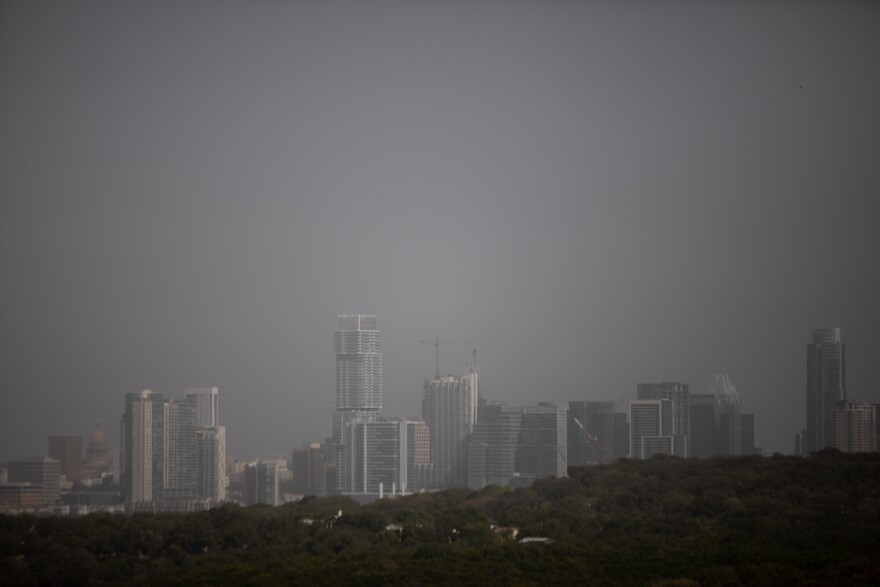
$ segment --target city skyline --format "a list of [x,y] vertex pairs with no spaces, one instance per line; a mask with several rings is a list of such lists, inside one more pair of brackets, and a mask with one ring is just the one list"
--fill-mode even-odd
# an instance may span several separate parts
[[230,455],[276,454],[327,437],[334,396],[333,317],[340,312],[372,312],[381,319],[384,413],[418,417],[424,380],[434,376],[434,349],[418,340],[471,340],[440,348],[440,375],[465,373],[472,348],[480,352],[481,394],[516,405],[634,399],[638,383],[677,381],[704,395],[718,373],[730,374],[763,449],[787,453],[807,422],[805,348],[816,328],[841,328],[847,345],[847,398],[880,403],[876,359],[880,350],[877,196],[880,192],[880,10],[875,3],[669,4],[369,2],[220,4],[207,2],[124,4],[88,0],[76,3],[4,2],[0,8],[0,461],[46,453],[48,435],[89,435],[99,418],[111,446],[119,446],[119,415],[124,395],[148,388],[173,398],[192,385],[219,386]]
[[[308,444],[320,437],[329,442],[334,440],[336,423],[348,422],[360,419],[367,421],[414,418],[392,410],[382,411],[381,356],[378,343],[377,314],[339,314],[337,320],[339,327],[334,336],[337,359],[336,409],[333,410],[328,430],[329,434],[319,435],[312,439],[300,439],[292,447],[272,447],[262,452],[234,456],[243,456],[247,458],[260,458],[276,456],[295,449],[302,444]],[[634,404],[640,407],[654,401],[673,397],[670,393],[679,394],[683,389],[685,405],[687,402],[689,383],[664,382],[662,383],[640,383],[636,385],[636,393],[631,396],[625,395],[616,401],[596,400],[586,400],[590,402],[617,406],[614,413],[626,416],[630,421]],[[198,426],[217,426],[219,387],[189,387],[183,388],[187,402],[191,402],[192,410]],[[808,345],[808,374],[816,370],[815,361],[817,342],[846,347],[841,342],[841,328],[812,328],[812,339]],[[476,381],[477,374],[475,362],[467,362],[467,373],[459,376],[445,375],[439,380],[425,378],[422,393],[422,416],[424,419],[425,399],[429,385],[442,382]],[[731,388],[737,405],[741,405],[736,389],[731,384],[727,374],[719,375],[715,374],[713,384],[708,385],[709,395],[696,394],[705,397],[714,397],[717,403],[719,394],[723,397],[731,392],[726,389]],[[661,409],[668,412],[677,414],[675,419],[682,420],[674,425],[670,419],[663,434],[669,434],[669,442],[673,442],[673,430],[676,425],[680,429],[691,429],[687,422],[687,415],[681,414],[681,409],[677,407],[672,412],[672,403]],[[31,454],[15,454],[7,460],[41,457],[52,452],[52,442],[64,439],[79,439],[81,444],[83,435],[60,436],[50,432],[49,437],[49,449]],[[690,442],[683,439],[674,440],[679,446],[675,449],[671,443],[668,450],[676,452],[678,456],[692,456],[685,447]],[[125,397],[147,396],[159,398],[162,402],[163,393],[145,389],[140,391],[124,394]],[[837,351],[831,353],[831,360],[840,360],[840,355],[844,354],[842,373],[837,372],[835,376],[846,380],[845,352]],[[758,432],[752,439],[754,446],[760,446],[756,439],[761,439],[760,426],[755,427],[753,414],[749,414],[753,435],[756,428]],[[774,450],[762,447],[765,452],[779,452],[783,454],[793,454],[795,445],[792,441],[789,448]],[[481,401],[509,403],[507,398],[499,397],[486,397],[480,394]],[[808,399],[817,392],[813,389],[818,385],[814,382],[808,384],[805,395]],[[349,405],[351,409],[343,411],[351,415],[347,418],[340,418],[339,406]],[[378,380],[376,384],[371,383],[376,365],[378,365]],[[346,375],[340,378],[340,374],[357,374],[354,384]],[[852,401],[868,404],[872,403],[862,398],[852,398]],[[739,444],[738,435],[731,438],[731,447]],[[836,400],[828,412],[828,417],[833,419],[832,413],[836,405]],[[357,321],[351,328],[343,327],[343,323],[352,324],[351,320]],[[463,479],[468,475],[463,468],[459,476]],[[571,400],[563,403],[583,403],[583,400]],[[630,458],[643,458],[635,453],[630,452]],[[378,358],[365,360],[359,357],[377,356]],[[718,391],[719,379],[723,385],[723,391]],[[826,440],[825,446],[832,446],[832,440]],[[805,418],[804,431],[808,429],[809,424]],[[533,398],[524,403],[534,402],[539,398]],[[808,447],[808,451],[817,450],[817,447]],[[634,430],[631,438],[636,439],[637,434]],[[87,459],[83,459],[80,464],[84,467]],[[353,334],[358,338],[345,338]],[[722,451],[712,454],[729,454]],[[173,406],[178,400],[168,402]],[[838,392],[832,390],[835,399]],[[365,320],[363,328],[360,320]],[[717,446],[710,451],[718,450]],[[372,390],[368,394],[367,387]],[[634,399],[626,401],[630,396]],[[348,354],[339,352],[345,350]],[[809,434],[806,440],[809,444]],[[735,433],[730,429],[729,434]],[[369,377],[363,378],[366,373]],[[354,368],[349,364],[353,362]],[[690,412],[690,407],[685,412]],[[685,452],[689,454],[678,454]]]

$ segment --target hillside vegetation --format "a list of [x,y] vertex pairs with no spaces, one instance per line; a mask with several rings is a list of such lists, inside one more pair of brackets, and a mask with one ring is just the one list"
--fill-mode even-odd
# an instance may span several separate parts
[[[454,490],[358,505],[344,497],[310,498],[280,508],[225,506],[204,513],[119,516],[93,515],[77,518],[0,517],[0,583],[23,585],[127,584],[204,585],[239,584],[266,585],[401,585],[472,584],[685,585],[880,584],[880,454],[848,455],[826,450],[807,459],[780,456],[695,459],[661,458],[571,470],[570,478],[544,480],[522,491],[490,487],[480,491]],[[550,542],[520,542],[510,539],[515,527],[522,537],[546,537]]]

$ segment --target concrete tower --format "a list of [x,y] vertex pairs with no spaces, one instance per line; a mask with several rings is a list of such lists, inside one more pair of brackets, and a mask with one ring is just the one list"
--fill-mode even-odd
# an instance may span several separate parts
[[430,432],[430,452],[437,486],[442,488],[467,485],[466,453],[465,439],[472,432],[477,419],[477,378],[475,372],[461,377],[448,376],[426,381],[423,389],[422,416]]
[[346,436],[350,423],[356,421],[373,421],[378,418],[382,407],[382,355],[379,351],[379,334],[376,315],[351,314],[338,316],[338,330],[334,332],[334,348],[336,355],[336,406],[333,416],[333,442],[336,453],[337,471],[337,487],[341,489],[347,487],[346,470],[341,460],[345,450]]

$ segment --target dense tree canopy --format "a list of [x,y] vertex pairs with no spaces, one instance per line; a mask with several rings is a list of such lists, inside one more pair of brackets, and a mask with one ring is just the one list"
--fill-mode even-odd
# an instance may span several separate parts
[[[571,470],[569,479],[544,479],[525,489],[513,490],[491,486],[479,491],[460,489],[379,501],[363,507],[345,497],[311,498],[281,507],[226,505],[207,512],[184,514],[90,515],[77,518],[0,516],[0,583],[21,585],[132,584],[324,584],[328,585],[423,584],[546,584],[767,585],[811,583],[878,584],[880,573],[880,455],[848,455],[825,450],[807,459],[780,456],[697,459],[658,458]],[[547,537],[549,542],[518,542],[509,539],[516,527],[519,537]]]

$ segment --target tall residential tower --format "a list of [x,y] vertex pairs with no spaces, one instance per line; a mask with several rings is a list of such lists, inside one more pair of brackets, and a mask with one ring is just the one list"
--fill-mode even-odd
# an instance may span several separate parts
[[442,488],[465,486],[467,482],[466,445],[465,440],[472,431],[477,420],[478,387],[476,370],[465,376],[448,376],[424,382],[422,408],[422,416],[430,431],[430,451],[435,477],[435,487]]
[[350,315],[338,315],[338,330],[334,332],[334,348],[336,355],[336,406],[333,415],[333,423],[332,440],[336,451],[337,471],[337,485],[340,489],[348,486],[345,477],[346,466],[340,461],[345,451],[346,435],[350,423],[356,421],[374,421],[379,417],[382,406],[382,355],[379,351],[379,334],[376,315],[348,314]]

